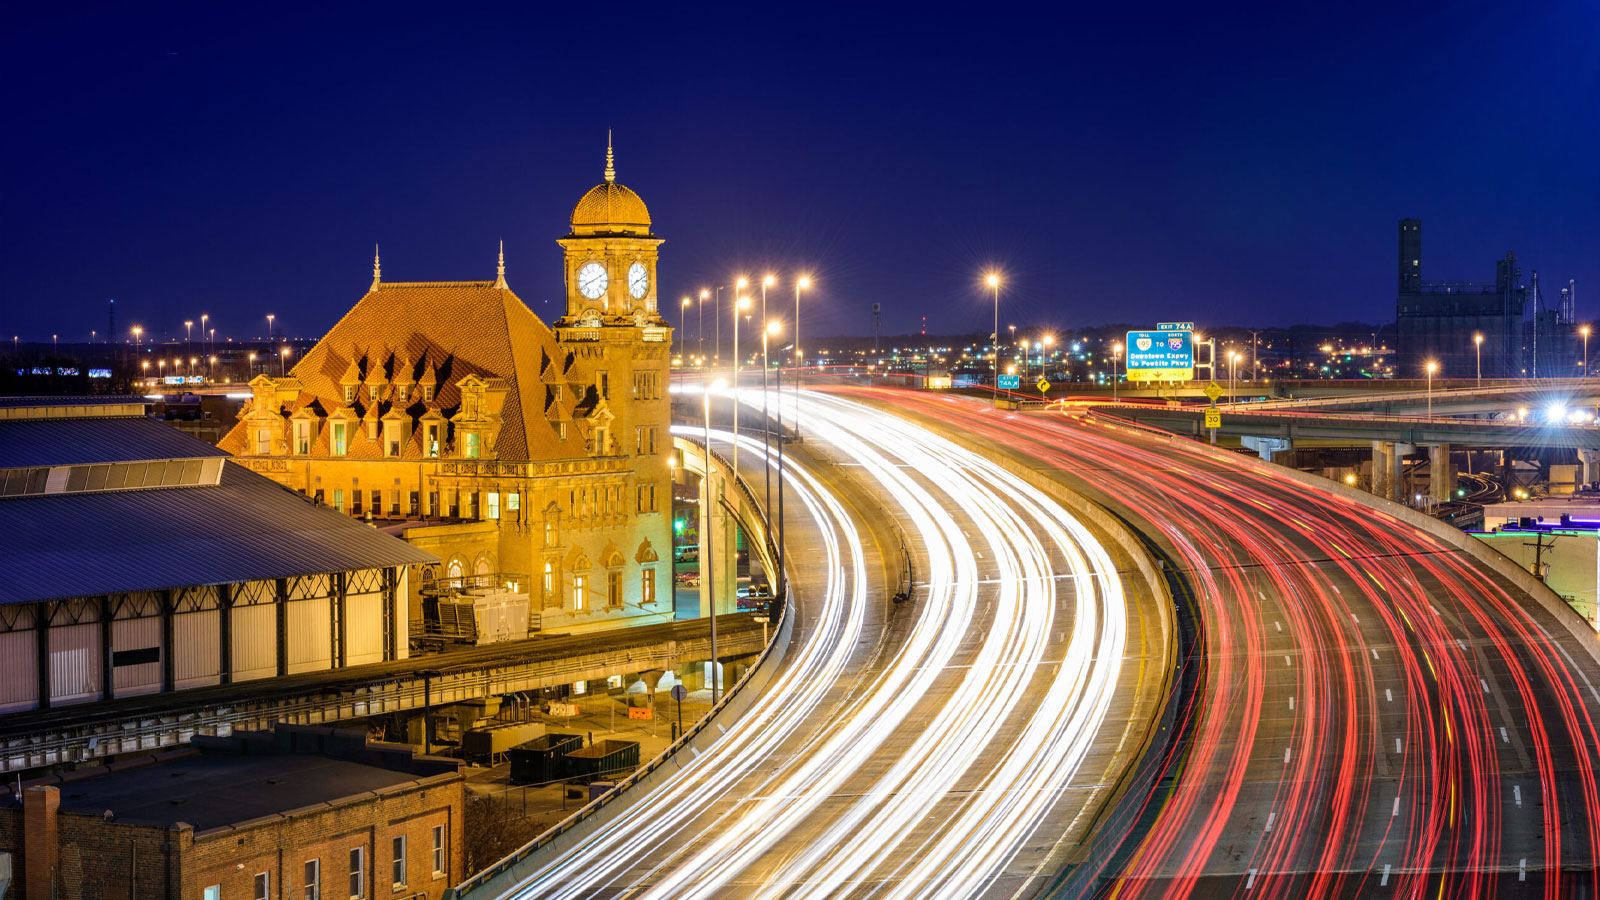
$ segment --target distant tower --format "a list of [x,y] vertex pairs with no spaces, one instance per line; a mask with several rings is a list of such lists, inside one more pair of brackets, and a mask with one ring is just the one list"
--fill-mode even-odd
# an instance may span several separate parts
[[108,317],[107,344],[116,340],[115,313],[114,299],[108,299]]
[[880,347],[881,329],[881,304],[876,302],[872,304],[872,310],[874,322],[874,350],[875,354],[879,352]]
[[1421,241],[1420,234],[1420,220],[1408,218],[1399,222],[1399,294],[1417,294],[1420,290],[1421,277],[1420,266]]

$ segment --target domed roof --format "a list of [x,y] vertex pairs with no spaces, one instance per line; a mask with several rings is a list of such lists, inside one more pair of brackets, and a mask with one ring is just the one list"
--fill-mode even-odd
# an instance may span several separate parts
[[651,222],[647,206],[637,193],[623,185],[616,183],[613,152],[608,137],[607,161],[603,182],[588,191],[577,203],[569,219],[574,231],[648,230]]
[[609,180],[592,188],[579,200],[571,215],[572,227],[616,225],[649,227],[651,221],[646,205],[639,195],[625,186]]

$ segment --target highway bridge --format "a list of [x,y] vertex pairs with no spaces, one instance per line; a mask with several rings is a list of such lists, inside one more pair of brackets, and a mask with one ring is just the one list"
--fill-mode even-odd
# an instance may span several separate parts
[[1185,438],[1091,417],[997,410],[972,399],[882,390],[845,392],[954,437],[995,459],[1048,476],[1117,512],[1144,537],[1172,573],[1194,623],[1180,656],[1179,683],[1193,686],[1178,703],[1171,742],[1148,760],[1083,861],[1053,884],[1053,896],[1395,896],[1399,897],[1596,896],[1600,886],[1600,797],[1596,784],[1600,666],[1595,629],[1532,576],[1447,527],[1396,504]]

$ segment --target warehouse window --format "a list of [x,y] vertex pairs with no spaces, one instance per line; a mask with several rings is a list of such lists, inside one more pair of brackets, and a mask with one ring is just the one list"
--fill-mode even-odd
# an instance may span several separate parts
[[446,860],[446,825],[437,825],[432,828],[432,855],[433,875],[447,875]]
[[349,896],[354,900],[365,897],[365,881],[364,866],[365,860],[364,847],[355,847],[350,850],[349,857],[350,862],[349,879]]
[[212,885],[203,889],[203,900],[221,900],[220,885]]
[[320,900],[320,858],[314,858],[304,863],[304,885],[303,900]]
[[253,881],[253,900],[271,900],[270,886],[271,884],[271,877],[269,872],[261,872],[255,874]]
[[396,889],[402,888],[407,884],[406,843],[406,835],[398,835],[392,838],[392,883]]

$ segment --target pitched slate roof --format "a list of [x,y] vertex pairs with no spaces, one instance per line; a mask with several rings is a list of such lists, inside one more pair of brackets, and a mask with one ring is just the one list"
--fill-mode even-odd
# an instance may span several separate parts
[[[506,386],[495,455],[502,460],[541,461],[581,454],[582,442],[557,440],[554,414],[548,415],[544,380],[588,382],[593,378],[558,345],[551,330],[510,290],[490,281],[381,283],[365,295],[291,370],[302,386],[299,397],[283,411],[288,414],[317,401],[328,412],[349,404],[360,417],[369,407],[365,386],[357,389],[357,402],[345,404],[342,381],[354,366],[366,379],[376,366],[384,368],[384,382],[438,383],[432,403],[423,402],[420,389],[413,391],[402,409],[414,422],[432,405],[448,417],[455,413],[461,400],[458,382],[469,374]],[[358,428],[347,456],[381,458],[381,448]],[[236,454],[248,451],[243,422],[218,443],[223,449]],[[379,417],[392,410],[391,391],[386,387],[377,403]],[[573,391],[567,391],[562,403],[570,415]],[[414,434],[410,448],[420,447],[420,438]],[[402,374],[395,372],[397,366],[410,368]]]

